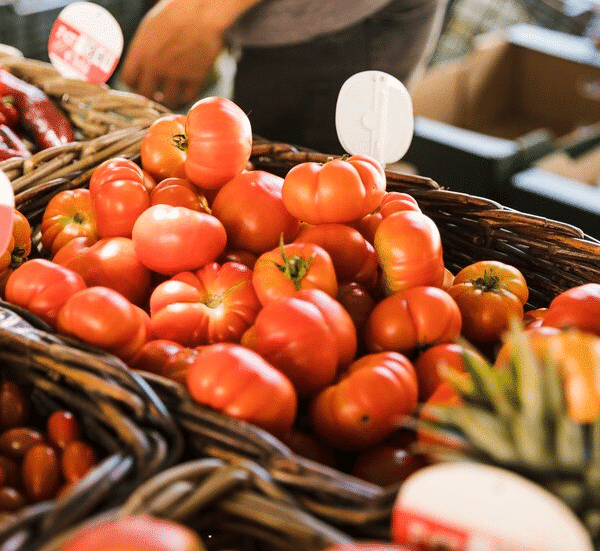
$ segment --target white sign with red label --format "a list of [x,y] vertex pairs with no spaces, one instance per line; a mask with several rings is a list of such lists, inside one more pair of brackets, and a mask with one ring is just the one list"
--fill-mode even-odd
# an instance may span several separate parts
[[68,78],[75,78],[98,84],[104,84],[110,78],[117,65],[123,50],[124,38],[119,24],[110,12],[100,5],[89,2],[74,2],[65,7],[61,12],[55,22],[51,31],[48,43],[48,52],[49,58],[54,67],[64,76]]

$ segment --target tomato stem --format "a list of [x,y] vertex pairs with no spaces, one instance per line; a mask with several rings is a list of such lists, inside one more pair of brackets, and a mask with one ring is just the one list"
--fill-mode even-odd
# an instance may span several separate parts
[[492,269],[487,269],[484,271],[484,275],[473,280],[472,279],[472,283],[485,292],[489,292],[498,289],[501,279],[498,275],[496,275]]
[[171,137],[174,146],[181,150],[182,151],[187,151],[188,143],[188,139],[186,135],[184,134],[176,134]]
[[285,251],[284,245],[283,234],[281,234],[279,246],[283,264],[275,263],[278,269],[292,281],[296,290],[300,290],[301,286],[301,281],[307,273],[314,255],[313,253],[307,260],[298,255],[288,257]]

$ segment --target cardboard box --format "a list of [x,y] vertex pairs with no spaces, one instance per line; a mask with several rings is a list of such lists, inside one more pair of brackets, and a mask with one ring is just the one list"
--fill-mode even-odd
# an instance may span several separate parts
[[412,94],[415,117],[415,131],[412,144],[403,160],[416,166],[418,171],[450,189],[506,202],[512,176],[530,166],[533,162],[558,148],[555,140],[581,126],[600,121],[600,54],[589,39],[525,24],[478,36],[472,55],[435,66],[428,70]]

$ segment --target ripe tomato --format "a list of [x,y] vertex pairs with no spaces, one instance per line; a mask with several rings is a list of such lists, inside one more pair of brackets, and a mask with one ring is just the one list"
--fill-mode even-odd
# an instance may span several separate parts
[[391,350],[407,354],[425,346],[454,341],[461,333],[461,315],[457,304],[447,292],[437,287],[420,286],[410,288],[387,297],[376,305],[368,319],[365,330],[365,337],[367,349],[372,352]]
[[232,179],[220,188],[212,204],[212,214],[218,218],[226,228],[230,248],[247,250],[259,255],[276,247],[282,237],[285,243],[294,239],[300,230],[300,222],[288,212],[283,203],[282,194],[283,178],[267,172],[254,170],[242,173]]
[[202,348],[187,373],[187,387],[194,400],[232,417],[249,422],[277,436],[281,436],[290,430],[296,417],[297,409],[297,397],[292,384],[287,377],[255,352],[236,343],[217,343]]
[[202,191],[186,179],[182,178],[170,177],[161,181],[150,191],[150,201],[151,205],[162,204],[185,207],[193,210],[210,213],[211,212],[206,198]]
[[218,189],[244,170],[251,154],[252,146],[252,133],[250,121],[240,107],[230,100],[220,97],[207,97],[196,102],[188,111],[186,121],[187,153],[185,164],[186,175],[193,183],[204,189]]
[[150,310],[153,332],[159,338],[173,341],[189,347],[220,342],[239,342],[244,332],[252,325],[261,306],[252,283],[252,270],[241,264],[231,262],[221,265],[213,262],[194,272],[183,272],[160,284],[153,291],[150,298]]
[[217,218],[207,213],[194,211],[184,207],[175,207],[168,205],[154,205],[140,215],[133,226],[132,237],[134,247],[140,261],[150,269],[164,275],[170,275],[189,270],[196,270],[213,261],[224,251],[227,238],[225,229]]
[[394,191],[386,191],[379,205],[376,210],[357,221],[352,224],[372,245],[374,241],[375,232],[381,220],[394,212],[405,210],[412,210],[422,212],[416,200],[410,195],[406,193]]
[[560,293],[551,301],[547,311],[543,317],[542,325],[561,328],[572,327],[585,331],[600,335],[600,283],[588,283],[568,289]]
[[336,468],[336,462],[335,455],[331,447],[327,446],[308,433],[298,430],[293,427],[280,438],[283,443],[290,448],[290,450],[300,456],[330,467]]
[[354,282],[341,282],[338,289],[337,299],[350,315],[356,328],[359,352],[362,352],[364,348],[364,335],[367,320],[376,303],[375,300],[365,287],[358,283]]
[[145,322],[140,314],[140,309],[134,305],[121,294],[107,287],[95,286],[75,292],[68,298],[60,310],[56,322],[56,329],[63,334],[73,336],[85,342],[114,354],[126,362],[135,356],[141,349],[146,341],[147,335]]
[[131,160],[117,157],[106,161],[96,167],[91,176],[89,186],[98,235],[102,237],[131,237],[132,227],[138,216],[150,206],[150,195],[145,183],[145,177],[141,168]]
[[383,270],[382,281],[385,293],[389,295],[412,287],[425,285],[438,287],[442,287],[444,279],[445,271],[441,238],[439,231],[434,221],[426,215],[418,211],[408,210],[395,212],[383,219],[376,230],[374,238],[374,244],[379,264]]
[[379,162],[367,155],[353,155],[346,159],[340,158],[331,160],[325,163],[307,162],[296,165],[285,176],[282,192],[284,205],[293,216],[310,224],[335,223],[345,223],[359,220],[376,209],[384,196],[386,185],[385,171]]
[[186,116],[182,114],[170,114],[160,117],[151,124],[143,138],[140,145],[141,166],[154,178],[159,181],[172,177],[182,178],[186,175],[184,167],[186,156],[185,143],[185,128]]
[[321,247],[312,243],[291,243],[286,245],[282,244],[278,247],[259,256],[254,265],[253,282],[257,295],[263,305],[275,299],[290,296],[303,289],[321,289],[334,298],[337,294],[338,284],[333,262],[329,254]]
[[49,441],[60,449],[64,449],[66,445],[72,441],[81,439],[81,428],[76,418],[70,411],[64,410],[55,410],[48,418],[46,422],[47,433]]
[[107,517],[87,525],[70,536],[60,551],[136,551],[201,551],[205,549],[197,534],[183,524],[173,521],[145,515],[118,515]]
[[23,307],[37,316],[53,327],[56,325],[56,319],[60,310],[71,295],[86,288],[86,284],[81,275],[46,259],[36,258],[25,262],[11,274],[6,283],[5,297],[8,302]]
[[14,207],[12,214],[13,219],[12,232],[6,248],[0,257],[0,293],[4,296],[6,283],[11,274],[27,260],[32,248],[31,227],[26,217]]
[[356,330],[348,312],[333,298],[323,291],[316,289],[299,291],[295,296],[281,298],[267,303],[259,312],[254,323],[242,337],[241,343],[257,352],[273,365],[289,377],[299,394],[306,395],[314,393],[333,381],[338,371],[346,368],[354,359],[357,348]]
[[188,368],[193,362],[200,351],[194,348],[185,347],[177,343],[163,339],[152,339],[147,342],[136,357],[134,362],[130,362],[130,366],[134,369],[157,374],[185,385]]
[[61,248],[53,258],[53,262],[70,269],[81,275],[88,287],[97,286],[105,286],[117,291],[137,306],[144,304],[149,294],[151,283],[151,272],[139,259],[136,253],[131,239],[124,237],[113,237],[103,238],[90,245],[88,238],[84,237],[79,237],[72,240]]
[[322,224],[304,229],[295,240],[296,243],[313,243],[322,247],[331,257],[338,282],[356,282],[364,285],[371,290],[375,287],[378,277],[378,264],[374,248],[356,229],[344,224]]
[[510,265],[497,261],[488,260],[476,262],[462,269],[454,278],[452,286],[447,291],[455,300],[461,312],[462,320],[462,333],[464,337],[474,343],[486,343],[499,341],[503,332],[508,329],[510,320],[515,317],[522,321],[524,313],[524,305],[527,301],[529,293],[526,280],[518,269]]
[[85,188],[61,191],[52,197],[45,208],[41,225],[41,241],[42,247],[53,255],[57,253],[59,249],[72,239],[76,237],[88,237],[92,242],[99,238],[97,231],[95,215],[92,206],[92,200],[89,190]]
[[367,354],[356,360],[338,382],[325,388],[315,396],[310,405],[309,414],[312,428],[321,440],[337,449],[362,449],[380,442],[399,428],[405,416],[412,414],[417,406],[418,387],[416,374],[413,365],[407,357],[396,352],[383,352],[375,354]]

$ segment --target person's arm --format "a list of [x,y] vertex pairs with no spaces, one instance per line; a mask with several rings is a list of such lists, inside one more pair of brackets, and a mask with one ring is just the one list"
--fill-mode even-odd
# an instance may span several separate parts
[[204,82],[211,70],[215,60],[223,48],[224,35],[228,27],[242,14],[261,0],[161,0],[143,18],[130,44],[121,69],[121,78],[133,91],[157,101],[172,109],[178,108],[197,98]]

